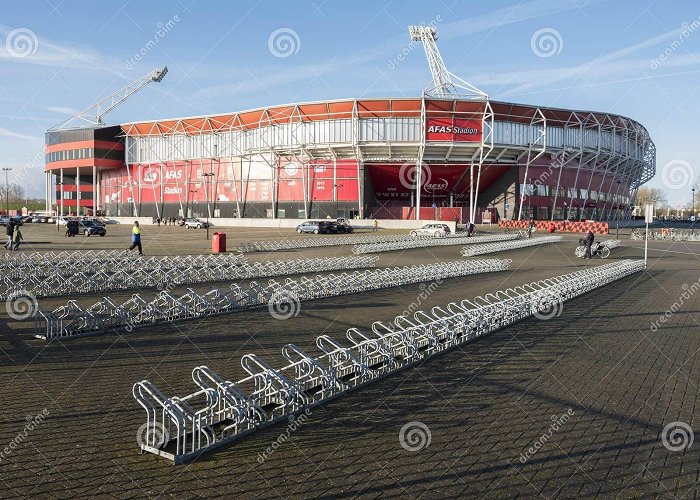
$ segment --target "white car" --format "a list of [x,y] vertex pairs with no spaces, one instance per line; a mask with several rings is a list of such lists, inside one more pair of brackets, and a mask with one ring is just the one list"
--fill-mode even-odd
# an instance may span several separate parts
[[193,218],[190,218],[186,219],[183,225],[188,229],[190,228],[194,228],[198,229],[205,228],[207,227],[208,223],[199,219]]
[[416,237],[422,236],[443,237],[449,235],[451,231],[448,225],[444,224],[436,223],[427,224],[420,228],[411,231],[410,234],[413,238],[418,238]]

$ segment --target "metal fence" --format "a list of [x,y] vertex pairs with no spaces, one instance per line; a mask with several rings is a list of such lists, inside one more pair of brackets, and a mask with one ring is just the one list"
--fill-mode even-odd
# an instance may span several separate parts
[[148,380],[137,382],[133,388],[134,399],[146,410],[146,421],[140,431],[142,450],[159,455],[179,463],[198,456],[203,452],[316,406],[329,399],[520,320],[551,309],[555,303],[561,303],[644,269],[643,261],[624,260],[544,280],[433,308],[429,312],[418,311],[412,317],[399,316],[391,323],[374,322],[369,332],[350,327],[343,343],[323,334],[315,342],[319,353],[313,356],[291,343],[282,347],[282,365],[272,365],[254,353],[242,356],[241,366],[249,376],[235,382],[226,379],[206,366],[195,367],[191,377],[197,387],[194,392],[180,397],[167,396]]
[[227,293],[215,288],[201,294],[190,288],[182,296],[175,296],[165,289],[149,300],[136,293],[124,303],[118,303],[107,296],[85,308],[73,299],[50,312],[38,310],[35,316],[36,337],[44,339],[63,338],[102,333],[118,327],[125,327],[127,331],[138,327],[246,310],[268,306],[273,314],[284,315],[298,308],[301,301],[362,292],[373,290],[474,274],[507,270],[511,261],[507,259],[484,259],[472,261],[460,261],[359,271],[348,273],[320,275],[313,277],[287,278],[283,283],[270,279],[266,287],[252,280],[246,288],[233,283]]
[[474,256],[523,248],[562,241],[562,236],[542,236],[503,242],[488,243],[479,245],[474,245],[463,248],[461,252],[462,256]]

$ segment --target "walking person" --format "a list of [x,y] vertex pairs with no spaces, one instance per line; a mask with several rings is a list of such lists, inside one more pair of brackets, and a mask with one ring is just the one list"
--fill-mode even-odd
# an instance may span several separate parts
[[378,221],[379,220],[375,219],[373,221],[373,232],[377,232],[378,230]]
[[15,251],[19,249],[20,243],[23,239],[23,237],[20,230],[19,225],[15,225],[13,231],[12,241],[11,246],[11,251]]
[[591,253],[591,248],[594,241],[594,236],[593,232],[589,230],[584,240],[584,243],[586,248],[585,253],[583,258],[586,259],[590,259],[592,258]]
[[141,238],[141,230],[138,221],[135,221],[132,230],[132,245],[128,249],[129,251],[135,249],[133,248],[138,248],[140,256],[143,256]]
[[6,229],[7,241],[4,246],[5,246],[7,250],[11,250],[13,234],[15,225],[13,220],[12,219],[8,219]]

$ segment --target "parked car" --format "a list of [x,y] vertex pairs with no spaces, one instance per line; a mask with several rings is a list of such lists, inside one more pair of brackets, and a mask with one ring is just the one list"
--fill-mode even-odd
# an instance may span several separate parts
[[333,222],[331,223],[332,229],[331,227],[331,232],[336,233],[347,234],[352,233],[354,229],[353,228],[352,226],[346,223],[337,222]]
[[92,235],[98,235],[102,237],[106,235],[106,228],[90,220],[82,220],[78,222],[78,232],[88,237]]
[[296,227],[296,231],[299,233],[310,233],[317,234],[325,232],[328,232],[328,228],[327,224],[323,225],[318,221],[306,221]]
[[411,231],[410,234],[413,238],[420,236],[424,236],[443,237],[449,235],[451,231],[448,225],[444,224],[436,223],[427,224],[420,228]]
[[185,220],[183,225],[187,228],[194,228],[198,229],[205,228],[210,224],[205,221],[200,220],[200,219],[193,218],[189,218]]

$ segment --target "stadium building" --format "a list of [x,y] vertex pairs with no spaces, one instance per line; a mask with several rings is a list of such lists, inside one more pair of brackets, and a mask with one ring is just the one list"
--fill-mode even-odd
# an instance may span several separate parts
[[[194,216],[301,219],[335,217],[355,218],[469,220],[477,222],[534,217],[540,220],[618,220],[630,217],[637,190],[655,174],[655,147],[646,128],[632,119],[608,113],[561,109],[492,101],[487,95],[448,72],[436,48],[437,35],[433,27],[410,27],[413,38],[424,43],[434,81],[420,98],[349,99],[279,105],[240,112],[103,126],[102,115],[150,82],[162,80],[166,69],[153,72],[79,115],[46,133],[47,193],[55,186],[57,210],[66,213],[99,213],[109,216],[173,217]],[[87,127],[74,127],[73,123],[91,113],[96,116]]]

